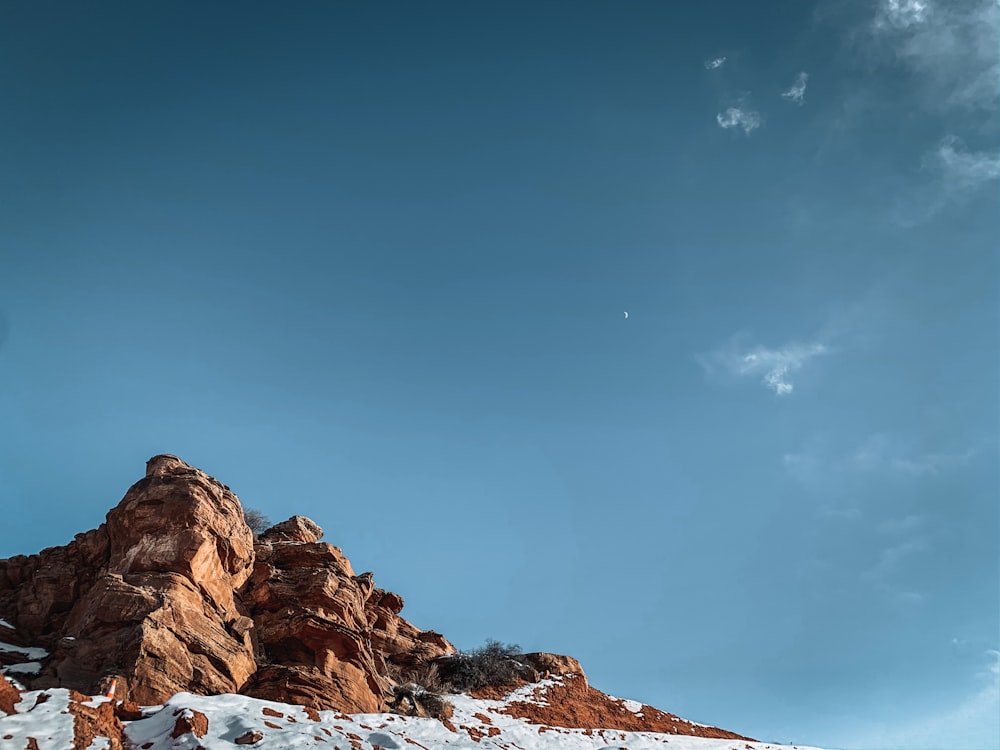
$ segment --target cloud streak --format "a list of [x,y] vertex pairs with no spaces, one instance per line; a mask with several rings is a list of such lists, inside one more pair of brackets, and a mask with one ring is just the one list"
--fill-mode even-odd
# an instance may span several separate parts
[[719,371],[738,378],[755,377],[766,387],[778,396],[788,396],[794,391],[793,375],[797,372],[809,361],[818,356],[826,354],[830,351],[826,345],[817,342],[806,344],[791,343],[775,349],[759,345],[746,349],[739,348],[732,344],[697,358],[707,372],[711,373]]
[[717,114],[716,119],[719,126],[724,129],[741,128],[747,136],[762,125],[762,121],[758,112],[750,108],[734,107],[729,107],[723,112]]
[[954,136],[947,136],[929,157],[929,161],[939,170],[945,187],[950,193],[973,191],[989,182],[1000,179],[1000,155],[984,152],[972,152],[966,149],[961,140]]
[[961,205],[975,196],[984,188],[1000,179],[1000,153],[969,150],[961,139],[953,135],[948,135],[924,154],[921,162],[922,182],[899,197],[894,217],[903,227],[912,227],[930,219],[950,205]]
[[804,97],[807,85],[808,75],[806,72],[800,72],[789,89],[785,91],[781,94],[782,97],[800,106],[804,103]]
[[713,70],[717,69],[721,67],[725,64],[727,58],[724,56],[720,56],[720,57],[705,61],[703,66],[708,70]]

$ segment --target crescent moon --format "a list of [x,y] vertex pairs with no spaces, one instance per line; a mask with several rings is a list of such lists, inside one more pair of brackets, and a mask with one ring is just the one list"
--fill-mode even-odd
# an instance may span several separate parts
[[626,310],[624,313],[624,317],[626,320],[629,316],[629,314]]

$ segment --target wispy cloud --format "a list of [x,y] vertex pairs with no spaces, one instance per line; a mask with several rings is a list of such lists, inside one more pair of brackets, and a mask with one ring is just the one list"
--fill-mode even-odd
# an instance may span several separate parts
[[944,138],[927,160],[939,170],[945,187],[950,192],[965,192],[979,188],[989,182],[1000,179],[1000,153],[974,152],[967,150],[961,140],[951,135]]
[[723,112],[718,113],[716,117],[717,123],[724,129],[741,128],[747,136],[763,124],[759,113],[753,109],[741,107],[729,107]]
[[800,369],[809,360],[828,351],[825,345],[818,343],[803,345],[788,345],[779,349],[770,349],[760,346],[756,347],[742,356],[738,368],[739,374],[744,375],[762,374],[762,382],[778,395],[786,395],[791,393],[794,387],[791,381],[791,375]]
[[883,0],[878,9],[875,21],[876,28],[885,28],[906,29],[924,23],[927,19],[929,12],[929,2],[925,0]]
[[[984,442],[980,440],[961,450],[922,451],[914,447],[913,441],[884,433],[874,433],[864,439],[852,449],[834,448],[828,445],[814,443],[782,454],[781,465],[788,477],[813,490],[868,484],[876,476],[907,482],[948,475],[972,464],[982,455]],[[877,529],[884,533],[897,534],[918,528],[925,520],[922,516],[913,514],[883,522]]]
[[727,58],[725,56],[721,56],[704,62],[704,67],[708,70],[712,70],[717,69],[721,67],[725,64]]
[[950,205],[961,205],[974,198],[984,188],[1000,179],[1000,153],[969,150],[961,139],[953,135],[948,135],[923,155],[918,183],[898,196],[894,216],[895,220],[904,227],[913,227],[930,219]]
[[748,348],[739,346],[735,339],[728,344],[704,355],[699,355],[698,360],[708,373],[720,371],[728,375],[741,378],[748,377],[759,378],[760,382],[779,396],[786,396],[792,393],[794,389],[792,378],[807,362],[818,356],[829,353],[829,347],[818,342],[804,344],[792,343],[774,349],[759,345]]
[[880,583],[886,583],[890,577],[898,574],[905,561],[916,554],[927,549],[927,542],[922,537],[915,537],[882,549],[876,562],[862,574],[862,578]]
[[907,572],[911,559],[928,549],[927,541],[922,536],[914,536],[883,548],[879,553],[876,561],[861,574],[861,580],[874,587],[883,594],[890,603],[909,606],[922,604],[926,598],[924,593],[902,583],[907,577]]
[[780,96],[795,103],[800,106],[804,103],[804,95],[807,87],[808,75],[806,72],[800,72],[793,83],[788,90],[784,91]]
[[866,727],[849,738],[845,737],[838,744],[855,747],[905,748],[922,747],[963,748],[1000,748],[1000,724],[996,721],[1000,711],[1000,651],[989,649],[982,654],[982,667],[966,679],[962,695],[955,704],[938,712],[924,712],[917,716],[909,717],[897,727]]
[[880,523],[877,528],[882,533],[895,536],[911,533],[923,526],[925,519],[924,515],[915,514],[911,514],[903,517],[888,519]]
[[856,471],[883,471],[913,477],[937,476],[946,471],[968,465],[978,454],[977,448],[973,446],[959,452],[918,452],[908,448],[902,440],[880,433],[876,433],[868,437],[848,456],[841,462],[844,468]]
[[969,464],[976,455],[975,449],[970,449],[961,453],[954,454],[942,453],[932,453],[920,455],[910,458],[900,458],[892,460],[891,465],[894,470],[916,477],[931,476],[938,475],[944,471]]
[[885,47],[893,59],[918,75],[925,88],[924,104],[930,108],[947,110],[956,107],[996,111],[998,107],[997,82],[1000,78],[1000,4],[993,0],[882,0],[877,7],[871,28],[876,42]]

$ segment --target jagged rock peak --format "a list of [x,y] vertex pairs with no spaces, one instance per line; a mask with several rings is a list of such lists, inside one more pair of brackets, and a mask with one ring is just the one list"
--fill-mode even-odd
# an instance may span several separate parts
[[309,518],[296,515],[268,529],[261,534],[260,541],[271,542],[285,542],[316,543],[323,535],[323,529]]
[[146,463],[146,477],[163,476],[167,474],[196,471],[194,468],[175,455],[167,454],[159,454],[149,459]]
[[0,560],[0,617],[14,625],[14,638],[50,649],[37,676],[24,678],[31,688],[66,687],[93,694],[116,682],[119,695],[147,704],[162,703],[175,693],[238,693],[341,711],[376,712],[385,708],[395,672],[429,662],[455,649],[442,635],[417,628],[399,616],[403,598],[375,587],[371,578],[357,577],[341,549],[318,541],[324,531],[307,517],[294,516],[254,539],[237,496],[224,484],[173,455],[162,454],[148,460],[145,476],[133,484],[99,529],[79,535],[66,547],[52,547],[36,555]]

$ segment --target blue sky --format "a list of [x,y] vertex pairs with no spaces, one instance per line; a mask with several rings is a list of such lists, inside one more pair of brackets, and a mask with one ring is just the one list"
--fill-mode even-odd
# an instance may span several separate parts
[[308,514],[361,570],[406,598],[405,616],[469,649],[490,638],[578,656],[597,688],[763,739],[852,748],[985,748],[998,746],[998,427],[1000,423],[998,7],[992,0],[793,0],[769,3],[394,3],[36,4],[6,5],[0,25],[0,492],[5,520],[0,556],[34,552],[98,525],[154,453],[173,452],[219,478],[273,520]]

